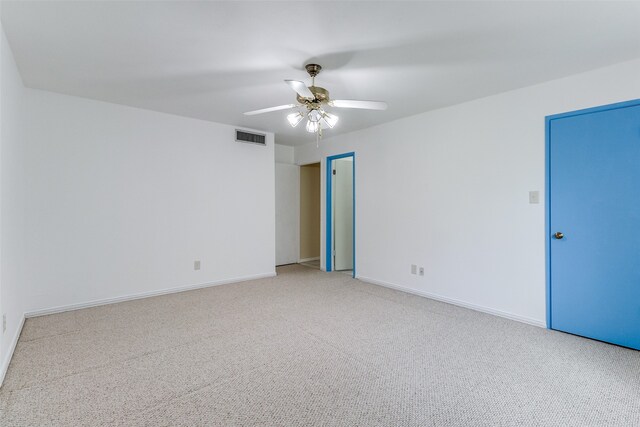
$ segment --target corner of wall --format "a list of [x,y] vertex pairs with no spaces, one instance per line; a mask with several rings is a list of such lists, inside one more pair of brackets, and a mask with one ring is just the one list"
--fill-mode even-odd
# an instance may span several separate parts
[[25,315],[23,314],[16,330],[12,339],[11,339],[9,347],[3,356],[2,361],[0,365],[0,388],[2,387],[5,378],[12,358],[18,342],[25,323]]
[[23,104],[25,87],[3,28],[0,22],[0,169],[0,318],[6,315],[6,330],[0,336],[0,386],[4,378],[23,326],[25,304],[23,292],[23,276],[21,272],[21,262],[24,245],[22,236],[24,216],[24,189],[21,185],[23,180],[23,129],[25,125],[23,117]]

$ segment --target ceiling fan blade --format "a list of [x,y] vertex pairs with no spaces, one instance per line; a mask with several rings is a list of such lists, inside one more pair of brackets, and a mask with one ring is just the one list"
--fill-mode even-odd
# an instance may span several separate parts
[[286,105],[282,105],[274,107],[266,108],[263,109],[246,112],[245,111],[244,115],[254,115],[266,113],[276,111],[288,109],[293,108],[297,106],[296,104],[288,104]]
[[386,102],[378,101],[371,101],[349,100],[333,100],[328,103],[333,107],[342,108],[369,109],[374,110],[386,110],[388,106]]
[[304,82],[292,80],[285,80],[285,84],[286,83],[297,93],[302,97],[304,98],[308,98],[312,99],[316,97],[313,94],[305,84]]

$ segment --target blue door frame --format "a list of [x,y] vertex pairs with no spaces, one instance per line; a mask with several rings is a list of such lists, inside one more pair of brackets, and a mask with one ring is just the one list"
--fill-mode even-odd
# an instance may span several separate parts
[[355,221],[356,211],[356,193],[355,184],[356,180],[355,165],[356,161],[355,152],[349,152],[347,153],[326,157],[326,179],[325,183],[326,189],[326,260],[326,272],[332,272],[332,230],[333,226],[332,221],[332,179],[333,181],[332,166],[333,160],[349,157],[353,157],[353,245],[353,277],[356,278],[356,241],[355,237],[356,231],[356,225]]
[[545,118],[545,176],[546,180],[545,187],[545,200],[546,204],[545,215],[545,230],[546,234],[545,245],[546,252],[545,256],[546,260],[546,314],[547,328],[552,329],[551,302],[551,271],[552,267],[551,262],[551,255],[552,233],[550,221],[551,217],[551,161],[550,157],[551,143],[551,121],[558,119],[623,108],[636,106],[640,105],[640,99],[610,104],[579,110],[547,116]]

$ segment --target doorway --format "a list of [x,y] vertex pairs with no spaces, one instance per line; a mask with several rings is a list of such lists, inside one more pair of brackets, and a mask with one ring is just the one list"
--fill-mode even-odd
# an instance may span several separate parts
[[632,101],[547,117],[547,287],[547,322],[549,328],[640,350],[640,226],[640,167],[640,100]]
[[356,273],[355,266],[355,152],[327,157],[327,173],[326,186],[327,194],[326,205],[327,209],[326,214],[326,271],[341,271],[349,273],[354,277]]
[[315,268],[320,269],[321,237],[320,225],[321,223],[321,183],[321,168],[320,163],[314,163],[300,166],[300,187],[299,192],[300,207],[299,252],[298,263]]

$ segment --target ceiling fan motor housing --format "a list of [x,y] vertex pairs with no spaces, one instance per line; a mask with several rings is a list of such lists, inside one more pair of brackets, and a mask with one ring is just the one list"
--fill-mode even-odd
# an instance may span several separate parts
[[[324,88],[315,86],[313,82],[309,89],[312,93],[314,95],[314,99],[310,99],[297,95],[297,101],[302,104],[306,106],[310,110],[319,109],[321,105],[329,102],[329,92]],[[307,64],[305,68],[308,73],[314,82],[315,81],[315,77],[319,74],[322,69],[321,65],[315,64]]]
[[312,78],[319,74],[322,68],[320,65],[316,64],[307,64],[305,67],[308,73]]
[[319,108],[321,104],[325,104],[329,102],[329,91],[324,88],[316,86],[310,86],[309,89],[314,95],[314,99],[312,100],[297,95],[297,101],[302,104],[306,105],[313,108]]
[[[284,80],[297,94],[297,101],[299,105],[294,104],[290,104],[248,112],[244,113],[247,115],[253,115],[282,110],[288,110],[295,107],[302,107],[307,109],[309,114],[317,110],[323,114],[323,118],[334,117],[334,116],[323,111],[323,106],[328,105],[339,108],[356,108],[363,109],[384,110],[388,107],[386,103],[378,101],[336,100],[331,100],[329,96],[329,91],[322,87],[315,86],[315,77],[321,71],[322,67],[317,64],[308,64],[304,67],[312,79],[312,85],[307,87],[304,82],[295,80]],[[296,116],[294,121],[298,119],[295,112],[289,116]],[[292,126],[296,126],[299,121],[296,121]],[[330,119],[337,121],[337,115],[334,119]],[[299,110],[298,114],[302,114]]]

